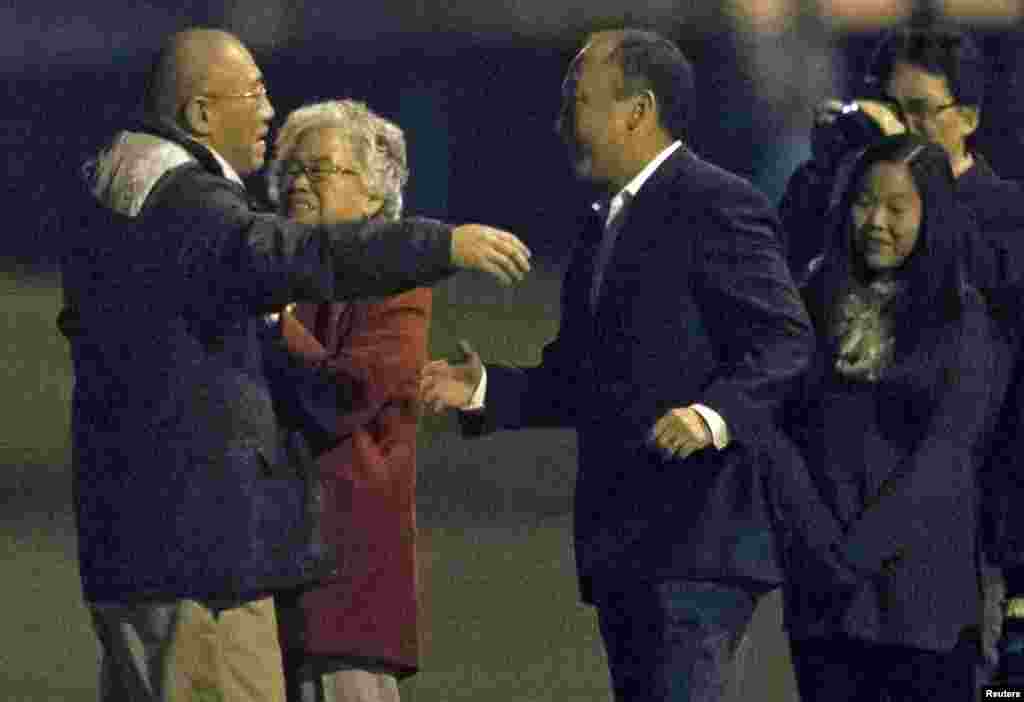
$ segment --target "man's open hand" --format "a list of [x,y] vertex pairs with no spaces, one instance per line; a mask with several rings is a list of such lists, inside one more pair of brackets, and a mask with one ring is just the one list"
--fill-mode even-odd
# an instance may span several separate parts
[[461,357],[458,361],[436,360],[428,362],[423,368],[421,382],[421,398],[424,406],[437,414],[451,408],[462,409],[468,406],[483,374],[483,365],[480,358],[467,341],[463,340],[459,342]]

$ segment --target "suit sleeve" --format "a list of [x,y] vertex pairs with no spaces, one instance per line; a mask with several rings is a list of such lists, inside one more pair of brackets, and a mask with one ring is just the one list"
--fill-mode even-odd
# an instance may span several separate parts
[[273,214],[255,213],[229,182],[187,166],[151,197],[143,214],[147,226],[160,229],[161,246],[177,265],[177,272],[198,299],[228,299],[257,313],[278,308],[292,301],[331,301],[392,294],[422,285],[431,285],[456,271],[451,264],[451,227],[428,219],[342,224],[320,227],[304,225]]
[[884,483],[878,497],[848,529],[843,547],[844,558],[861,569],[878,573],[887,561],[905,552],[912,553],[916,541],[930,539],[935,530],[930,524],[949,519],[944,506],[951,501],[976,499],[974,451],[983,440],[1005,386],[1006,376],[990,321],[981,310],[974,310],[965,321],[963,348],[960,358],[958,380],[942,398],[926,434],[908,459],[908,464],[897,469],[894,479]]
[[569,368],[562,342],[558,337],[544,347],[541,364],[530,368],[487,364],[488,384],[484,410],[458,413],[464,435],[474,437],[500,430],[511,430],[527,428],[545,428],[572,427],[576,425],[576,408],[575,399],[579,389],[572,389],[573,369]]
[[696,401],[717,411],[724,418],[733,441],[756,443],[772,437],[774,416],[791,384],[806,370],[814,343],[810,323],[783,256],[777,232],[778,223],[765,198],[751,188],[732,189],[730,203],[710,206],[706,231],[694,232],[696,271],[694,290],[704,323],[716,352],[717,364],[705,389]]
[[583,355],[572,346],[573,328],[578,316],[572,310],[572,291],[578,291],[583,260],[587,253],[581,242],[576,248],[562,284],[559,334],[543,348],[540,364],[533,367],[518,367],[496,364],[487,364],[487,390],[483,410],[458,413],[463,436],[476,437],[499,430],[511,430],[535,427],[560,428],[575,427],[578,422],[579,397],[589,381],[585,370],[581,369]]

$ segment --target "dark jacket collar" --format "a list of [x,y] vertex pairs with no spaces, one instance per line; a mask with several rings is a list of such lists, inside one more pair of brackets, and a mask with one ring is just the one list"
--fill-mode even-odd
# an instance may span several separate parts
[[[176,126],[148,119],[144,119],[137,122],[130,130],[145,133],[166,139],[182,147],[199,162],[203,169],[223,178],[228,179],[217,159],[209,148],[189,137],[184,130]],[[233,181],[229,181],[236,185]]]
[[967,191],[985,187],[1002,180],[995,172],[983,155],[977,152],[972,152],[974,162],[970,168],[959,176],[956,182],[956,187],[957,191]]
[[696,158],[684,143],[663,162],[659,166],[631,199],[629,206],[631,210],[638,209],[657,201],[667,186],[675,182],[679,176]]

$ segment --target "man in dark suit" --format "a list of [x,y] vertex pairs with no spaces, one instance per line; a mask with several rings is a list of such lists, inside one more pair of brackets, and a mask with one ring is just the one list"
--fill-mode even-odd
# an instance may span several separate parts
[[776,220],[768,201],[747,182],[698,158],[683,142],[694,106],[693,71],[674,44],[648,31],[626,30],[595,34],[573,60],[565,80],[558,129],[568,145],[577,175],[607,189],[615,197],[595,207],[596,218],[578,242],[563,284],[560,332],[545,348],[539,366],[523,369],[483,363],[465,342],[463,362],[432,361],[424,368],[422,399],[435,410],[457,407],[466,435],[529,427],[572,427],[578,431],[579,466],[575,500],[576,559],[582,598],[596,607],[617,700],[719,700],[731,660],[761,594],[780,584],[780,575],[762,487],[762,468],[772,436],[772,415],[791,382],[806,368],[812,344],[809,323],[783,259]]

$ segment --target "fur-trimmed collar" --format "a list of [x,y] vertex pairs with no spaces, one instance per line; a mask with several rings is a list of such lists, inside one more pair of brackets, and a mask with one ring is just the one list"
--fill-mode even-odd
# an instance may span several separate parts
[[867,286],[854,288],[840,304],[834,336],[837,342],[836,371],[842,375],[851,379],[876,383],[892,361],[894,346],[894,338],[889,304],[904,288],[900,282],[890,279],[878,279]]

